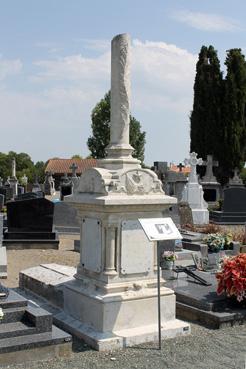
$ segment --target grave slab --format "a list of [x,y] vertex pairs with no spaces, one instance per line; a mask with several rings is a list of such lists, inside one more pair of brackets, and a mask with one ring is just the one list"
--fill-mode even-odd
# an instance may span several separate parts
[[0,361],[1,365],[7,365],[15,363],[22,363],[28,361],[45,360],[64,355],[69,356],[71,352],[71,336],[53,325],[52,314],[46,311],[36,304],[31,303],[25,298],[12,290],[8,290],[9,294],[5,297],[0,299],[0,306],[3,311],[4,315],[1,321],[0,338]]
[[224,294],[219,296],[216,294],[217,282],[214,273],[202,272],[196,271],[196,274],[203,278],[211,284],[211,286],[203,286],[192,280],[181,275],[177,280],[171,280],[167,281],[167,286],[173,289],[176,295],[176,302],[177,316],[181,319],[185,319],[198,322],[201,324],[210,328],[218,329],[228,325],[241,324],[246,323],[246,310],[239,306],[235,306]]

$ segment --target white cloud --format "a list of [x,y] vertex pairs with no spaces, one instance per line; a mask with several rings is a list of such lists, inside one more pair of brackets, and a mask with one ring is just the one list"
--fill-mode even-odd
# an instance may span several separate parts
[[[63,57],[39,60],[34,62],[36,73],[28,77],[28,93],[17,93],[10,91],[0,91],[0,110],[3,121],[7,122],[6,127],[1,132],[1,137],[6,146],[1,149],[7,151],[11,149],[23,151],[23,144],[26,152],[30,153],[34,160],[45,160],[53,156],[68,157],[75,153],[88,154],[86,142],[90,133],[90,115],[94,106],[110,88],[110,51],[108,47],[96,56],[70,55]],[[132,114],[140,120],[143,128],[147,133],[146,158],[155,156],[158,160],[159,152],[169,145],[169,138],[177,136],[177,129],[181,132],[179,136],[180,144],[175,154],[180,161],[185,154],[180,153],[180,148],[184,151],[182,142],[188,142],[188,116],[192,106],[192,101],[195,66],[197,56],[175,45],[160,42],[133,40],[132,45]],[[10,128],[14,130],[18,139],[10,149],[8,137]]]
[[83,81],[83,79],[92,81],[96,79],[103,80],[108,77],[110,72],[109,68],[110,64],[110,53],[106,53],[96,58],[87,58],[80,55],[74,55],[47,60],[37,61],[33,64],[41,70],[34,76],[32,77],[32,81],[45,82],[48,80],[67,81],[73,81],[79,82]]
[[197,29],[205,31],[221,32],[228,31],[228,32],[240,30],[241,28],[240,23],[236,20],[230,18],[215,14],[209,13],[194,12],[187,10],[180,10],[182,11],[177,11],[172,14],[171,18],[175,19],[175,20]]
[[15,75],[19,73],[21,73],[20,72],[22,68],[22,64],[20,60],[18,59],[11,60],[5,59],[4,60],[1,56],[0,59],[0,82],[9,76]]

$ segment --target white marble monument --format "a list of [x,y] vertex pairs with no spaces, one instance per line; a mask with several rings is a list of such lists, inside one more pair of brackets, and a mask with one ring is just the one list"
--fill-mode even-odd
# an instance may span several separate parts
[[185,164],[191,166],[191,171],[189,175],[188,183],[185,186],[183,192],[182,201],[188,202],[189,205],[192,211],[193,219],[194,224],[209,224],[209,218],[208,205],[205,201],[203,197],[203,187],[199,184],[197,175],[196,170],[196,165],[202,165],[203,161],[200,157],[198,160],[196,152],[192,152],[190,155],[190,159],[185,159]]
[[[132,345],[157,339],[157,290],[156,275],[157,271],[156,244],[148,241],[137,219],[146,218],[162,217],[162,211],[172,204],[176,203],[176,199],[166,196],[163,191],[161,183],[154,172],[141,168],[140,162],[131,156],[133,149],[129,143],[130,81],[129,73],[130,65],[130,39],[128,34],[117,35],[112,41],[111,110],[111,120],[110,143],[107,149],[108,154],[106,159],[98,161],[99,167],[89,169],[81,175],[79,183],[72,195],[65,197],[66,202],[77,209],[81,224],[80,260],[74,280],[67,284],[64,293],[64,310],[69,316],[78,321],[77,328],[87,343],[99,350],[105,350]],[[189,325],[175,318],[175,295],[173,290],[165,287],[162,279],[161,294],[162,318],[162,336],[169,337],[189,333]]]
[[12,174],[10,178],[9,179],[9,184],[10,186],[13,190],[13,196],[14,198],[17,194],[18,196],[18,180],[16,176],[16,161],[14,157],[12,160]]

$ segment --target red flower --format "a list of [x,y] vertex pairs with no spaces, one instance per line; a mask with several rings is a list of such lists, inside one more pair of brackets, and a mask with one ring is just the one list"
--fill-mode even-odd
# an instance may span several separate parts
[[224,260],[221,272],[217,273],[216,277],[218,281],[217,293],[221,295],[224,291],[228,296],[236,296],[237,300],[240,301],[244,298],[246,298],[246,254],[241,254]]

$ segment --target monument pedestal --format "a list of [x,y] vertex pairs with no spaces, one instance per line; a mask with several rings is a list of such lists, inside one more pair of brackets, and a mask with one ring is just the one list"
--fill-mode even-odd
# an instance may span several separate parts
[[[157,297],[156,288],[135,286],[135,290],[129,283],[129,290],[123,292],[103,293],[102,291],[92,290],[90,284],[83,286],[78,281],[74,281],[66,285],[65,294],[65,304],[64,311],[81,322],[80,331],[85,341],[96,349],[102,351],[117,348],[131,346],[145,342],[157,340],[158,334],[157,309]],[[183,322],[175,319],[176,299],[173,291],[169,288],[161,287],[162,336],[168,338],[190,332],[189,324]],[[122,284],[118,289],[122,289]]]

